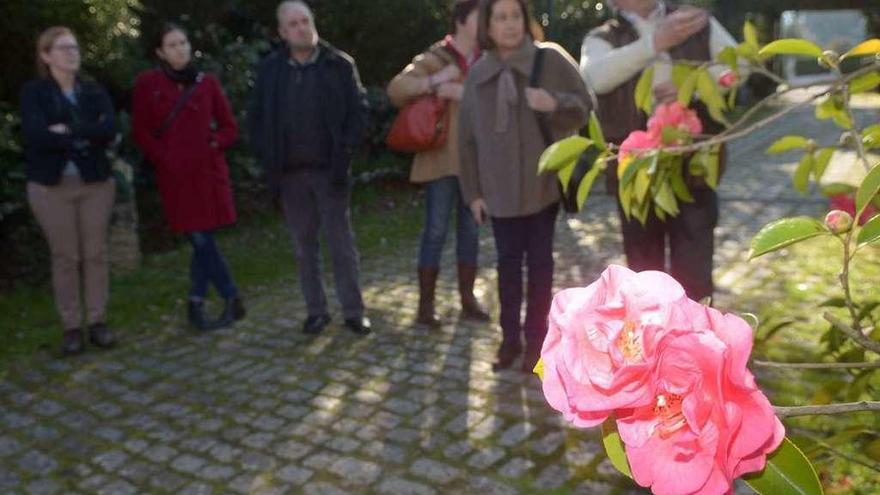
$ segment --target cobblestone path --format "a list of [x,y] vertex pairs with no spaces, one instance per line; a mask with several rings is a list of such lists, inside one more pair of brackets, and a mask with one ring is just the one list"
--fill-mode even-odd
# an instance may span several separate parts
[[[39,360],[0,382],[0,493],[124,495],[138,493],[197,494],[405,494],[640,493],[606,461],[596,432],[570,429],[546,406],[536,378],[516,372],[493,373],[490,366],[501,335],[497,326],[458,322],[453,270],[447,268],[441,278],[439,307],[447,324],[433,332],[411,326],[416,300],[415,241],[390,248],[386,257],[363,260],[365,296],[377,331],[368,338],[356,338],[336,323],[315,339],[298,332],[305,309],[295,286],[282,284],[248,296],[252,316],[234,327],[208,336],[193,336],[174,323],[159,336],[127,343],[119,349],[70,360]],[[734,309],[735,292],[756,280],[745,261],[748,240],[764,223],[790,213],[819,214],[822,201],[796,196],[789,183],[796,156],[766,157],[762,152],[775,138],[793,131],[834,140],[832,128],[812,122],[809,112],[799,112],[780,124],[730,146],[730,165],[721,190],[722,212],[716,261],[720,305]],[[557,237],[557,287],[589,284],[609,262],[623,262],[616,216],[608,196],[595,195],[582,215],[560,219]],[[482,236],[484,268],[477,290],[497,315],[491,237],[487,230]],[[876,119],[876,113],[864,111],[862,117]]]

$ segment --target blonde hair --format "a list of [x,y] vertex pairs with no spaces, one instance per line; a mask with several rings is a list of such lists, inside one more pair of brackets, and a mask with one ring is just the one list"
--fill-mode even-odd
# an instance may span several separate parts
[[63,36],[68,35],[75,37],[74,33],[70,28],[63,26],[54,26],[45,30],[38,36],[36,44],[36,67],[38,74],[42,77],[47,77],[50,75],[48,66],[43,61],[41,55],[50,51],[57,39]]

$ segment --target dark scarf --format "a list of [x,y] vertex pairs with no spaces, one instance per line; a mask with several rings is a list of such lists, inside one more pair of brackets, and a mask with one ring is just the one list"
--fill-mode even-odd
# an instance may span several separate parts
[[194,84],[196,81],[200,72],[199,71],[194,64],[190,63],[184,68],[180,70],[175,70],[166,61],[161,61],[160,66],[164,74],[173,82],[187,86]]

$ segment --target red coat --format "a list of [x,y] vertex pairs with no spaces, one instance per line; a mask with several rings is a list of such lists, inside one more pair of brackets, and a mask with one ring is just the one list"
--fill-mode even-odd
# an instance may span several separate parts
[[149,161],[156,169],[158,186],[165,215],[172,229],[179,233],[213,230],[236,222],[236,213],[224,151],[236,141],[238,134],[237,126],[218,80],[212,75],[206,75],[167,130],[157,139],[154,134],[175,105],[183,90],[159,69],[143,72],[136,80],[132,105],[132,132],[135,140]]

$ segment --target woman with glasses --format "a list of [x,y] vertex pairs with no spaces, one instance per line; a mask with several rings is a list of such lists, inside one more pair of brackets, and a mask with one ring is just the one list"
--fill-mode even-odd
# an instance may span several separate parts
[[[27,193],[29,204],[47,239],[51,253],[52,281],[56,305],[61,317],[64,330],[61,350],[63,355],[79,354],[85,350],[86,334],[93,345],[104,348],[114,345],[116,338],[106,324],[109,277],[107,238],[115,190],[105,149],[116,137],[117,127],[114,108],[106,91],[99,85],[80,77],[81,54],[75,35],[67,27],[52,27],[43,32],[37,40],[36,61],[40,77],[24,86],[21,93],[21,111],[27,166]],[[88,332],[82,330],[81,303],[85,306]]]

